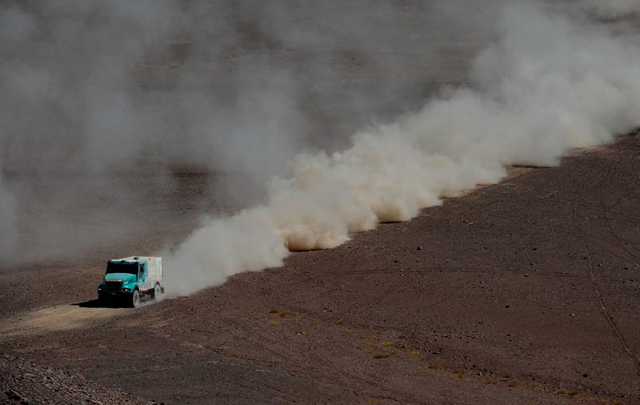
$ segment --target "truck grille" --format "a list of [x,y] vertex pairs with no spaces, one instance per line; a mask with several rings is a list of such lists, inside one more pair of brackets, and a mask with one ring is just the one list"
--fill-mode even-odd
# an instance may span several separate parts
[[108,292],[118,292],[120,291],[122,286],[122,282],[120,281],[108,281],[106,284],[107,293]]

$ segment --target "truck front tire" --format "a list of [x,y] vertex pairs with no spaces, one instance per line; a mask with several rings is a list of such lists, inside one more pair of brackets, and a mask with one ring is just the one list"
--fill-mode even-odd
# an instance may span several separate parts
[[132,308],[136,308],[139,306],[140,302],[140,294],[138,290],[136,288],[131,295],[131,299],[130,304]]

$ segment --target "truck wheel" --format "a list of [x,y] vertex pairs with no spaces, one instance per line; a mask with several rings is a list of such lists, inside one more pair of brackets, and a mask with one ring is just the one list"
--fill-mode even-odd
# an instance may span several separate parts
[[105,305],[107,304],[109,300],[107,295],[102,293],[99,293],[98,296],[98,300],[100,305]]
[[134,290],[131,296],[131,305],[133,308],[137,308],[139,306],[140,300],[140,295],[138,289]]
[[162,292],[162,288],[161,288],[160,284],[156,284],[152,293],[152,296],[155,300],[159,300]]

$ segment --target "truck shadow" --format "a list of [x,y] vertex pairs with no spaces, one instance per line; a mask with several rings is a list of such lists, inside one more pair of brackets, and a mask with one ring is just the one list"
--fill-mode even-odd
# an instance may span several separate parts
[[[95,299],[83,302],[72,303],[71,306],[76,306],[82,308],[131,308],[126,302],[115,299],[108,301],[100,301],[99,299]],[[140,298],[140,306],[146,306],[157,301],[150,297],[144,296]]]
[[70,305],[77,306],[83,308],[126,308],[126,306],[122,303],[117,302],[116,300],[109,302],[103,302],[97,299],[86,301],[85,302],[73,303]]

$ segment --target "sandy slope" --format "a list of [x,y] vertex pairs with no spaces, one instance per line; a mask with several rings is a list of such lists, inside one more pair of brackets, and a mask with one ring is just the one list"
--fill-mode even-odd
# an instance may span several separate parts
[[[628,135],[615,145],[567,158],[561,167],[535,170],[505,182],[447,202],[441,207],[425,210],[421,216],[408,223],[383,225],[378,231],[358,235],[349,243],[334,250],[294,254],[283,268],[236,276],[223,286],[206,290],[192,297],[169,300],[136,310],[65,306],[35,311],[4,319],[0,351],[19,354],[42,363],[77,372],[108,387],[119,387],[138,396],[175,403],[449,403],[563,403],[570,399],[579,403],[636,403],[640,398],[639,331],[640,243],[640,138]],[[53,324],[42,321],[55,314],[63,319],[71,312],[75,325]],[[52,301],[45,297],[31,304],[46,307]],[[73,276],[50,274],[42,277],[61,277],[69,282]]]

